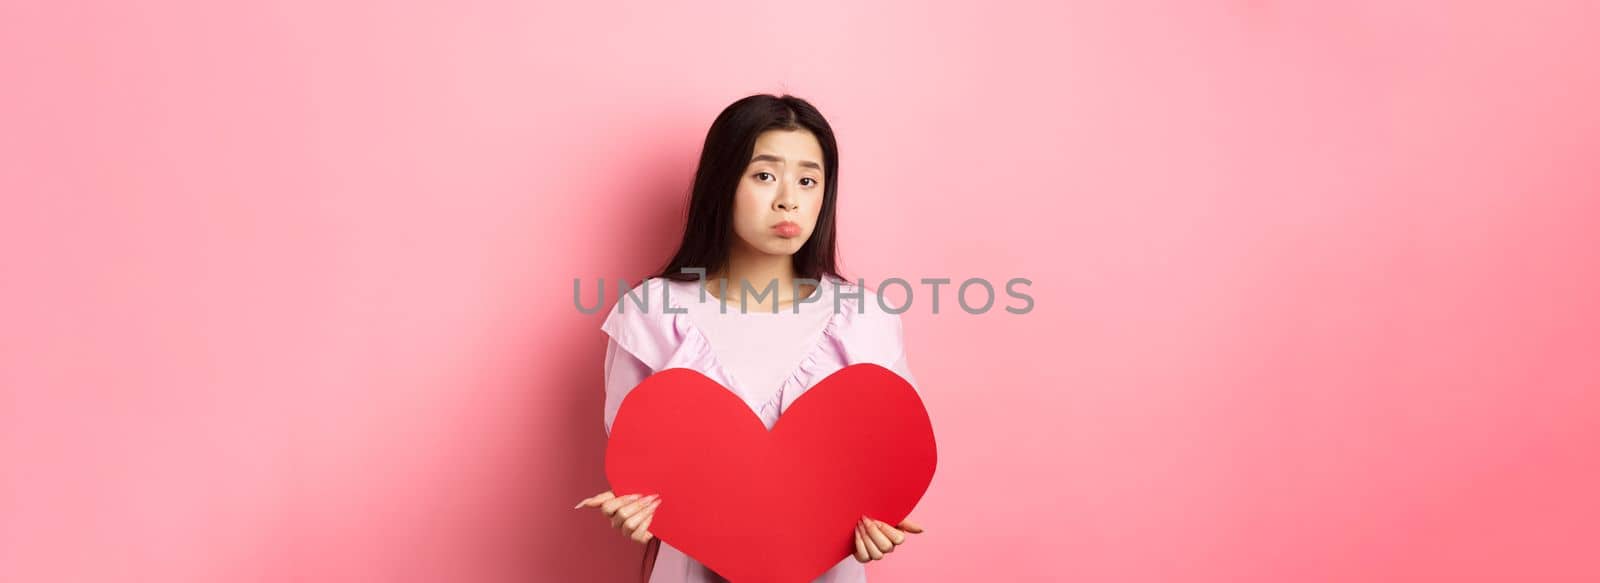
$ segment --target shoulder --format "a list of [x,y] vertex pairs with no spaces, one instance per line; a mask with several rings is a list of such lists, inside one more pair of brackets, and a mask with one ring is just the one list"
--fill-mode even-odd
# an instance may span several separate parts
[[653,367],[657,367],[682,339],[682,321],[678,318],[682,304],[681,299],[673,296],[684,293],[685,283],[662,277],[651,277],[629,287],[619,281],[613,288],[616,294],[615,300],[610,304],[600,328],[621,347]]
[[903,328],[900,314],[888,311],[877,290],[867,287],[860,281],[833,280],[829,285],[836,285],[831,292],[835,303],[834,326],[835,335],[854,361],[890,361],[903,351]]
[[852,315],[852,323],[885,325],[883,324],[898,324],[900,320],[900,313],[890,311],[886,305],[891,302],[886,302],[876,289],[865,286],[861,280],[848,281],[829,278],[832,286],[832,292],[840,312]]
[[630,314],[651,315],[670,313],[666,308],[670,306],[676,308],[682,306],[681,295],[692,288],[693,282],[679,281],[657,276],[646,279],[635,284],[630,284],[623,280],[616,281],[614,286],[608,286],[605,290],[606,295],[615,294],[614,301],[608,306],[608,319]]

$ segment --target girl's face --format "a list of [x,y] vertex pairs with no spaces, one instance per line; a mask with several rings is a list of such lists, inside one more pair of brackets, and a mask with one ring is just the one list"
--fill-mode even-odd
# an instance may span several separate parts
[[734,201],[734,229],[739,241],[757,252],[775,255],[792,255],[800,249],[811,235],[819,214],[824,192],[823,155],[819,142],[808,129],[792,130],[768,130],[759,135],[754,145],[752,157],[739,183]]

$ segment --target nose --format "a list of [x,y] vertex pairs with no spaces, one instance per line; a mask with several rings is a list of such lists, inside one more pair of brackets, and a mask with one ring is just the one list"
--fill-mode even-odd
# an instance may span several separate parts
[[793,212],[798,211],[798,202],[791,197],[787,188],[782,188],[778,195],[774,200],[774,208],[780,212]]

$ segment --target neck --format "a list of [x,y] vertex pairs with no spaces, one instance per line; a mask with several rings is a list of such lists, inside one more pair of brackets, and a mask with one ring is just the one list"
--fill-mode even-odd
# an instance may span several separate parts
[[[798,277],[794,268],[792,256],[766,254],[741,246],[737,246],[730,251],[728,263],[718,272],[709,275],[708,288],[716,295],[736,305],[739,301],[744,282],[748,282],[750,289],[755,291],[744,299],[751,307],[757,304],[756,296],[776,281],[776,299],[780,306],[791,303],[795,298],[794,280]],[[769,295],[758,303],[763,306],[769,306],[774,296]],[[802,295],[809,295],[812,286],[808,285],[805,289],[800,290]],[[725,291],[721,286],[724,278],[727,284]]]

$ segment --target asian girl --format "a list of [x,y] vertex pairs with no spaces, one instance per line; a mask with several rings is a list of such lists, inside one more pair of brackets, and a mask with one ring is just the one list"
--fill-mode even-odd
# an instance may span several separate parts
[[[874,292],[846,281],[837,271],[835,207],[838,185],[838,153],[832,128],[816,108],[802,98],[762,94],[743,98],[724,108],[708,130],[694,178],[682,243],[663,268],[628,293],[653,298],[667,297],[676,310],[612,310],[602,327],[610,336],[605,360],[606,432],[627,392],[651,373],[673,367],[693,368],[737,392],[770,430],[790,402],[832,372],[855,362],[877,362],[916,385],[907,364],[899,316],[882,310]],[[655,511],[670,500],[604,492],[579,502],[577,506],[597,509],[612,526],[647,548],[641,578],[650,583],[695,583],[724,581],[719,575],[653,536],[648,530]],[[864,516],[854,527],[854,553],[816,579],[814,583],[865,583],[865,563],[882,559],[923,529],[908,519],[895,526]]]

